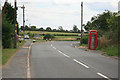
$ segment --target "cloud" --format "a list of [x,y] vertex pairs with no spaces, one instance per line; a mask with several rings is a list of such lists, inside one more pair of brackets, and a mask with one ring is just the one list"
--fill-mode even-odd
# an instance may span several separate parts
[[117,6],[115,6],[110,2],[93,2],[91,3],[85,3],[91,10],[92,11],[102,11],[106,10],[115,11],[117,10]]
[[[25,15],[26,25],[32,24],[30,25],[36,25],[39,29],[39,27],[43,27],[45,28],[49,26],[51,26],[53,28],[58,28],[59,26],[63,26],[64,29],[68,29],[68,30],[72,29],[73,25],[76,24],[80,29],[80,20],[81,20],[80,16],[81,12],[80,5],[83,0],[17,0],[17,4],[20,8],[20,6],[25,5]],[[112,11],[117,11],[118,7],[117,8],[118,0],[84,0],[84,24],[85,24],[92,18],[90,17],[96,16],[96,15],[101,13],[106,9]],[[22,23],[22,10],[23,9],[19,8],[18,13],[17,19],[21,27]],[[9,0],[10,3],[14,5],[14,0]],[[3,0],[2,2],[4,3]]]

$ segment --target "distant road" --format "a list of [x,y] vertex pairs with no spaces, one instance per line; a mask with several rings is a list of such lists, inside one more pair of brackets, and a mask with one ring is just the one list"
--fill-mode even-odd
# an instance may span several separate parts
[[85,51],[81,49],[74,48],[72,45],[73,43],[77,43],[78,42],[74,42],[70,41],[71,42],[63,41],[56,41],[54,42],[42,43],[38,44],[34,44],[31,49],[30,64],[30,72],[31,78],[105,78],[109,80],[111,79],[109,78],[118,78],[118,60],[103,56],[99,54],[91,53],[87,51]]

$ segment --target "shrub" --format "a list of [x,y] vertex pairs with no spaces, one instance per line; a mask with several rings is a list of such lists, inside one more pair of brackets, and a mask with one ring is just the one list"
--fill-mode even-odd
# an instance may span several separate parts
[[101,36],[98,40],[98,48],[104,48],[109,46],[111,42],[111,40],[107,39],[104,35],[102,38]]
[[81,41],[82,44],[88,44],[88,37],[83,37]]
[[48,39],[53,39],[54,37],[54,35],[50,34],[45,34],[44,37],[44,41],[46,39],[50,40]]
[[12,48],[12,41],[13,37],[11,37],[13,34],[14,29],[14,25],[10,24],[3,16],[2,27],[2,42],[3,48]]

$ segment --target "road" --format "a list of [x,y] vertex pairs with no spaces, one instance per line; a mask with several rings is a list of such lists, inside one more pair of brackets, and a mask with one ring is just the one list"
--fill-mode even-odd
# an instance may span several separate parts
[[30,57],[30,77],[33,78],[101,78],[111,80],[111,78],[118,78],[118,60],[107,57],[104,56],[99,54],[91,53],[87,51],[82,50],[82,49],[75,48],[71,45],[78,42],[57,41],[53,41],[55,42],[41,43],[32,45]]

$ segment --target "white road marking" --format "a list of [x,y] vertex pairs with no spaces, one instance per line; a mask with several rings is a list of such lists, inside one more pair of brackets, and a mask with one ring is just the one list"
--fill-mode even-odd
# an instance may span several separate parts
[[75,59],[73,59],[74,61],[78,63],[87,68],[90,68],[88,66]]
[[58,50],[59,54],[60,53],[66,57],[70,58],[71,57]]
[[57,49],[55,47],[52,48]]
[[65,56],[69,58],[71,57],[65,54],[62,54]]
[[31,44],[28,51],[27,62],[27,78],[31,78],[30,71],[30,51],[32,44]]
[[52,47],[52,44],[51,45]]
[[111,79],[104,75],[100,73],[96,73],[99,75],[104,78],[109,79],[107,80],[111,80]]
[[59,53],[64,54],[62,52],[58,50]]

